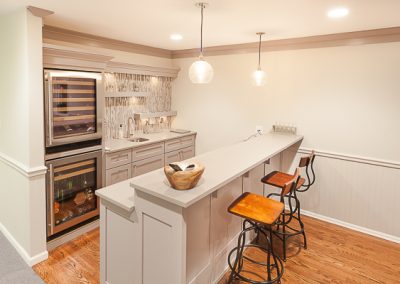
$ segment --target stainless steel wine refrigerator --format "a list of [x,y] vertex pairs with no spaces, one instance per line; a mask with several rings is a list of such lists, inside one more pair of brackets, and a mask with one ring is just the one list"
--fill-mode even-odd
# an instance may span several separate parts
[[101,73],[45,69],[44,74],[45,111],[46,165],[48,169],[46,180],[47,204],[47,235],[49,239],[73,229],[99,215],[99,204],[94,191],[102,186],[102,106],[101,102],[102,94],[102,77]]

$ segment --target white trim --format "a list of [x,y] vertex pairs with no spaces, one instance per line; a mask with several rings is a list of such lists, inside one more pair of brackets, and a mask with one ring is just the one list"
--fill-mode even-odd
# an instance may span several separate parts
[[18,161],[10,157],[5,154],[0,152],[0,161],[12,168],[13,168],[26,177],[29,178],[45,175],[47,171],[47,167],[43,166],[34,167],[30,168],[26,166]]
[[20,244],[12,235],[2,223],[0,223],[0,230],[6,238],[16,250],[25,262],[31,267],[36,264],[47,259],[48,257],[48,252],[47,250],[33,256],[30,256],[26,251]]
[[[395,161],[383,160],[369,157],[365,157],[348,154],[344,154],[333,152],[321,150],[314,150],[316,155],[328,158],[338,159],[348,161],[355,162],[359,163],[385,167],[389,168],[400,169],[400,163],[399,161]],[[298,153],[308,154],[310,153],[312,149],[306,148],[301,147],[300,149],[299,147]]]
[[301,211],[303,215],[309,216],[329,223],[348,228],[349,229],[370,235],[390,241],[397,243],[400,243],[400,237],[384,233],[374,230],[356,225],[346,222],[340,220],[315,213],[310,211],[304,210],[302,209]]
[[180,68],[170,67],[172,68],[162,67],[148,66],[142,65],[125,63],[121,62],[110,61],[107,63],[106,72],[115,72],[133,74],[139,74],[155,76],[161,76],[175,78],[177,77],[180,70]]

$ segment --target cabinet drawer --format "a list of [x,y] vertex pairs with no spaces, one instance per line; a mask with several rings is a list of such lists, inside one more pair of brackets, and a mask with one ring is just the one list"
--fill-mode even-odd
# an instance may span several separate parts
[[126,164],[128,165],[125,165],[114,168],[107,170],[106,171],[106,186],[107,186],[126,180],[130,178],[131,176],[131,164]]
[[195,135],[189,135],[191,136],[187,136],[170,140],[165,142],[165,152],[169,152],[177,150],[183,148],[191,146],[194,146],[195,139]]
[[132,154],[132,160],[133,162],[152,157],[159,155],[164,154],[164,143],[162,142],[163,143],[159,143],[147,145],[136,148],[133,149]]
[[165,153],[165,165],[172,163],[181,161],[181,151],[179,150],[175,151],[174,151],[167,153]]
[[193,146],[189,147],[188,147],[181,149],[181,159],[184,160],[189,159],[195,156],[195,147]]
[[121,151],[113,153],[107,153],[106,156],[106,169],[109,169],[117,167],[123,165],[130,164],[132,160],[132,154],[131,150],[123,150],[125,151]]
[[184,160],[194,157],[195,153],[194,145],[190,147],[188,147],[174,151],[167,153],[165,153],[165,163],[166,165],[174,162],[178,162]]
[[132,177],[133,177],[144,174],[148,172],[162,168],[164,165],[164,154],[145,159],[132,163]]

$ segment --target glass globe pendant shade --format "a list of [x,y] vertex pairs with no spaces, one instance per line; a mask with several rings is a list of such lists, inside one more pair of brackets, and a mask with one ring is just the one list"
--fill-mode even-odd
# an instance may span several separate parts
[[262,86],[266,84],[266,73],[260,68],[258,68],[253,74],[253,82],[255,86]]
[[211,65],[200,56],[198,60],[193,63],[192,64],[189,69],[189,77],[192,83],[199,84],[206,84],[210,82],[212,80],[213,76],[213,69]]

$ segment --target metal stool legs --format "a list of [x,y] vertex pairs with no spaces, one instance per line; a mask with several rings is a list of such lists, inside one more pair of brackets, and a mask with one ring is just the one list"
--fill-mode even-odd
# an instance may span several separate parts
[[[232,283],[235,278],[249,283],[260,284],[280,283],[280,280],[283,275],[284,268],[282,260],[274,254],[273,247],[272,231],[271,228],[266,229],[249,220],[244,220],[242,232],[240,234],[238,240],[238,246],[231,250],[228,256],[228,263],[231,271],[228,283]],[[241,275],[243,267],[244,259],[254,264],[266,267],[267,275],[267,280],[263,281],[256,281]],[[267,255],[267,262],[258,262],[248,257],[243,254],[245,248],[256,248],[264,251]],[[246,234],[252,230],[257,231],[258,234],[264,234],[267,244],[265,247],[257,244],[246,244]],[[237,252],[233,266],[231,262],[232,255]],[[274,278],[273,276],[274,269],[276,271],[276,275]],[[248,228],[245,224],[249,224]]]
[[[283,261],[286,261],[287,257],[286,251],[287,245],[287,239],[293,236],[301,234],[303,236],[304,244],[304,248],[307,249],[307,240],[305,231],[304,224],[301,219],[301,208],[300,201],[296,195],[296,191],[292,191],[287,195],[282,197],[280,194],[273,193],[268,195],[268,198],[272,196],[277,196],[281,197],[281,202],[285,203],[284,202],[284,198],[288,198],[289,209],[289,213],[283,212],[280,219],[277,223],[276,229],[272,232],[282,241],[283,251]],[[291,219],[297,219],[300,229],[296,229],[290,226]],[[294,205],[294,209],[292,205],[292,199],[295,203],[295,207]]]

